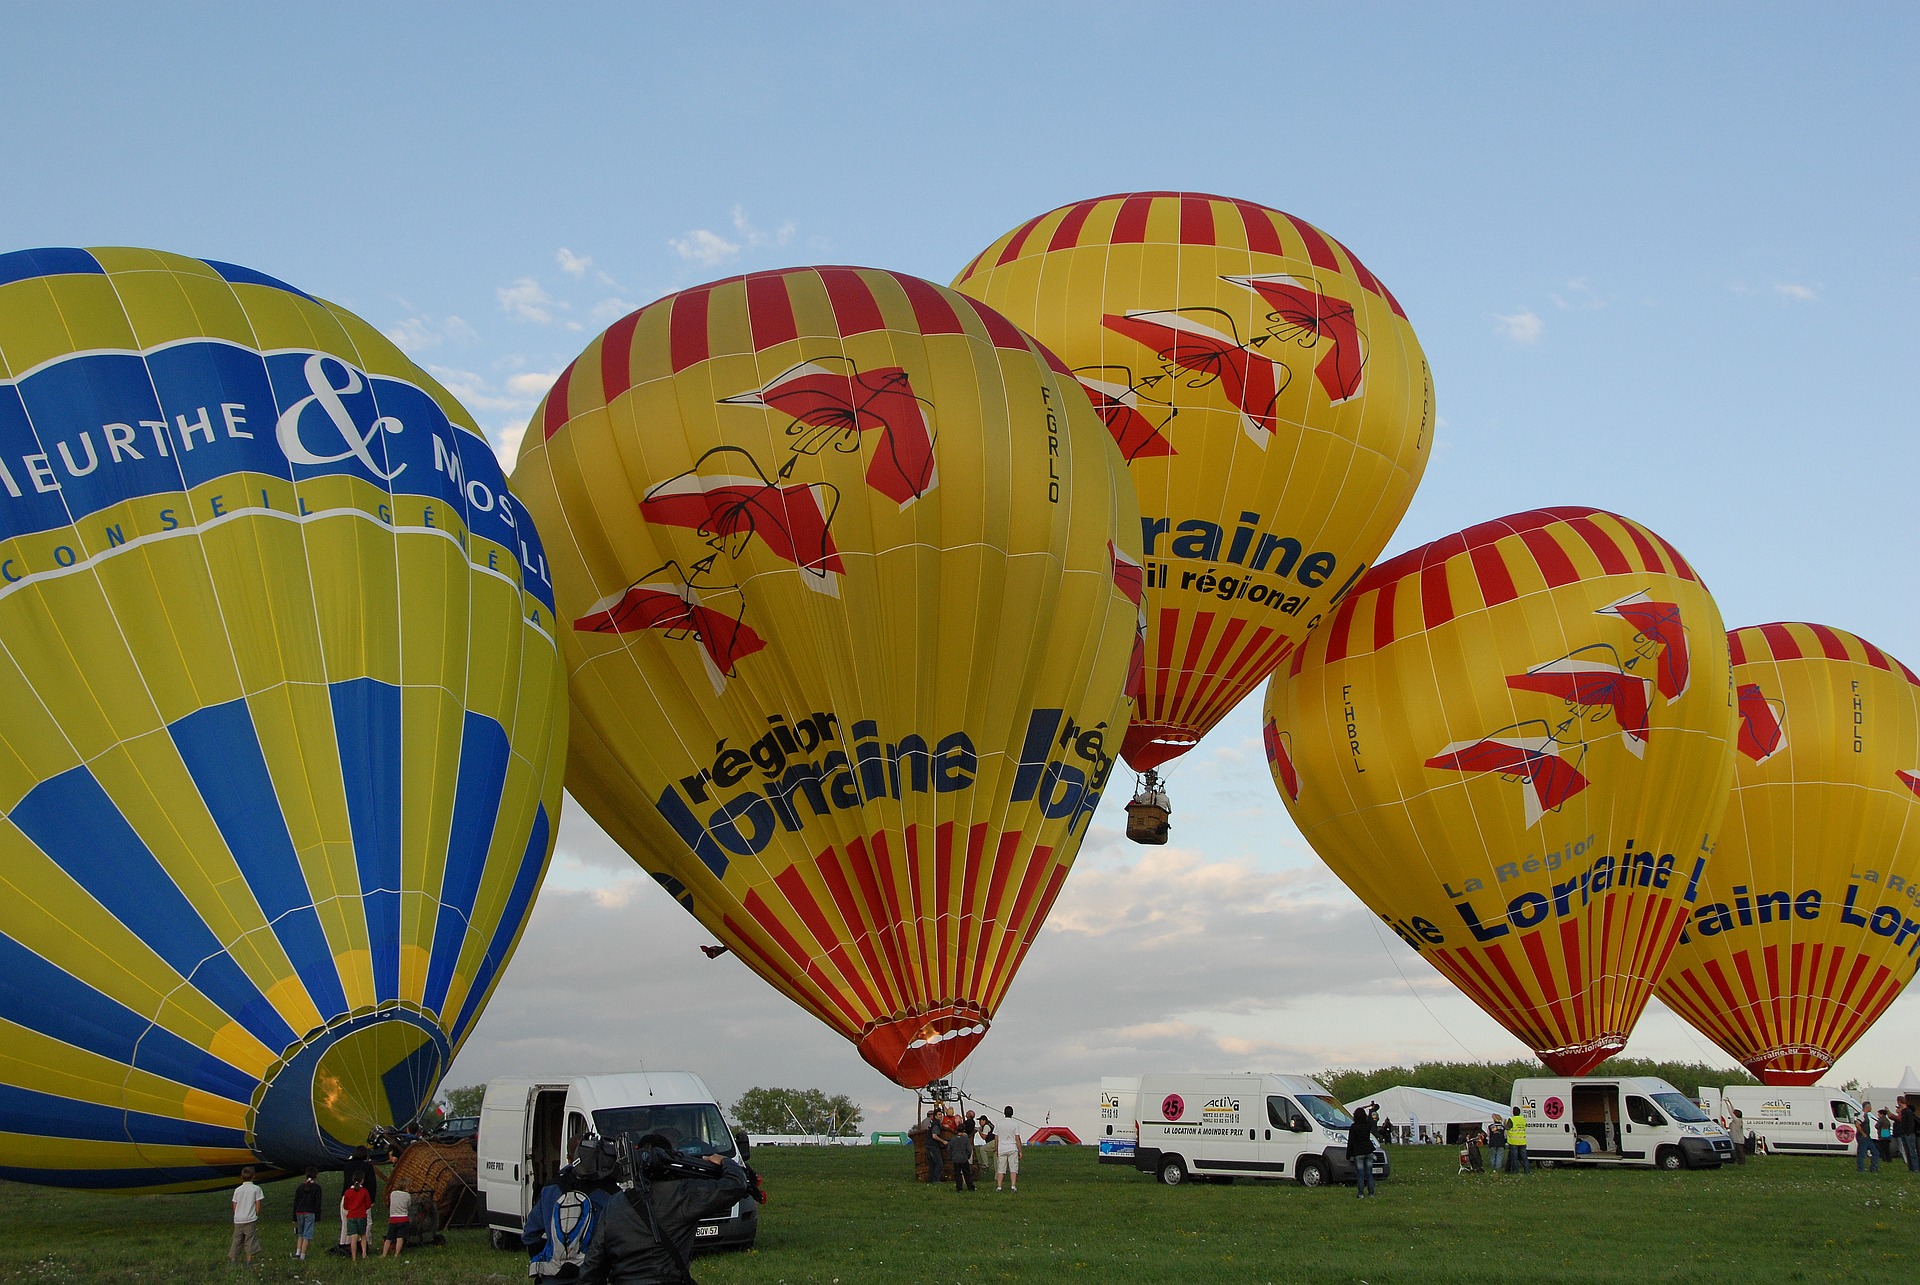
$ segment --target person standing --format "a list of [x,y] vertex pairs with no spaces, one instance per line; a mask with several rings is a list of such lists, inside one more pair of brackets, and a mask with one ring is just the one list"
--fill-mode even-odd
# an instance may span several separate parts
[[1886,1108],[1881,1108],[1878,1113],[1875,1128],[1876,1147],[1882,1160],[1890,1163],[1893,1158],[1893,1119],[1891,1111]]
[[998,1128],[995,1135],[996,1155],[996,1191],[1001,1190],[1002,1180],[1009,1180],[1013,1192],[1018,1192],[1018,1180],[1023,1139],[1016,1126],[1011,1105],[1004,1108],[1004,1121]]
[[262,1189],[252,1181],[256,1170],[248,1165],[241,1170],[241,1182],[235,1189],[231,1198],[232,1216],[232,1233],[228,1258],[233,1263],[242,1253],[246,1263],[251,1264],[255,1253],[259,1251],[258,1218],[265,1197]]
[[1855,1138],[1856,1148],[1856,1172],[1877,1172],[1880,1164],[1880,1156],[1875,1137],[1876,1121],[1869,1104],[1863,1104],[1863,1114],[1857,1125]]
[[292,1201],[292,1214],[296,1235],[296,1248],[293,1257],[298,1260],[306,1260],[322,1205],[322,1193],[317,1167],[308,1167],[304,1179],[295,1189]]
[[342,1199],[343,1229],[349,1249],[349,1256],[356,1259],[366,1258],[368,1223],[374,1197],[358,1173],[352,1173]]
[[978,1118],[975,1139],[975,1157],[978,1165],[990,1169],[995,1165],[997,1159],[996,1128],[991,1118],[983,1114]]
[[351,1256],[351,1247],[346,1226],[349,1217],[345,1208],[345,1192],[353,1186],[355,1177],[359,1177],[371,1200],[378,1200],[378,1171],[366,1146],[356,1146],[342,1168],[343,1190],[340,1212],[340,1236],[336,1252]]
[[1373,1137],[1374,1119],[1368,1107],[1363,1106],[1354,1112],[1346,1141],[1346,1154],[1356,1173],[1356,1198],[1364,1198],[1376,1194],[1373,1157]]
[[948,1161],[953,1173],[956,1193],[975,1190],[973,1171],[973,1134],[963,1127],[951,1131],[948,1144]]
[[1527,1119],[1517,1108],[1507,1121],[1507,1142],[1514,1170],[1523,1175],[1529,1175],[1530,1169],[1527,1148]]
[[945,1181],[945,1164],[946,1148],[949,1136],[937,1108],[929,1113],[925,1148],[928,1164],[928,1184],[938,1185]]
[[389,1214],[381,1257],[391,1256],[398,1258],[402,1254],[411,1222],[412,1193],[396,1183],[389,1192]]
[[1488,1129],[1488,1171],[1495,1174],[1504,1172],[1507,1160],[1508,1142],[1505,1122],[1503,1118],[1496,1115],[1491,1117]]
[[1920,1172],[1920,1113],[1912,1096],[1907,1094],[1898,1099],[1900,1110],[1893,1126],[1893,1138],[1911,1172]]

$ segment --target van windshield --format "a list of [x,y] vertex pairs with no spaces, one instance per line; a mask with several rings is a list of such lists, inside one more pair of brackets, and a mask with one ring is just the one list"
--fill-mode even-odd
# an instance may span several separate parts
[[677,1149],[688,1154],[718,1153],[723,1156],[735,1156],[733,1139],[718,1108],[714,1104],[654,1105],[601,1109],[593,1112],[595,1128],[602,1137],[609,1138],[623,1135],[634,1142],[651,1133],[662,1134]]
[[1329,1096],[1323,1095],[1298,1094],[1298,1101],[1316,1121],[1329,1128],[1347,1129],[1353,1125],[1352,1117],[1339,1103]]
[[1665,1110],[1678,1123],[1708,1123],[1711,1119],[1692,1100],[1677,1092],[1664,1092],[1651,1094],[1652,1100]]

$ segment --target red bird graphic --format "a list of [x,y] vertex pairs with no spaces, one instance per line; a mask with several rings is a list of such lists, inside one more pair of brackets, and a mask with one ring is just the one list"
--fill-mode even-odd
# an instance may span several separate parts
[[1178,367],[1198,376],[1187,385],[1197,388],[1216,381],[1241,415],[1242,425],[1254,443],[1264,451],[1276,426],[1275,401],[1291,377],[1289,369],[1240,343],[1231,315],[1214,308],[1133,311],[1122,316],[1104,315],[1103,325],[1156,351],[1169,368]]
[[933,436],[922,401],[914,395],[906,370],[896,366],[862,371],[846,358],[822,357],[797,365],[759,389],[722,399],[720,404],[768,407],[790,416],[794,421],[787,431],[798,454],[814,454],[828,447],[849,452],[858,450],[861,435],[877,431],[879,440],[866,474],[868,484],[904,508],[938,485]]
[[675,563],[670,562],[652,571],[622,592],[603,599],[572,624],[576,631],[623,634],[662,629],[670,639],[694,638],[702,645],[704,662],[716,693],[724,689],[725,680],[733,675],[736,662],[765,648],[765,641],[737,615],[732,616],[706,606]]
[[1562,698],[1572,707],[1604,707],[1612,713],[1621,730],[1623,741],[1636,756],[1643,756],[1648,737],[1652,682],[1600,661],[1571,656],[1533,668],[1523,675],[1506,677],[1508,688],[1538,692]]
[[1740,723],[1737,742],[1738,749],[1756,764],[1763,763],[1786,746],[1784,725],[1780,715],[1785,708],[1776,709],[1776,703],[1768,699],[1758,684],[1746,683],[1737,687],[1737,707]]
[[1271,767],[1278,776],[1289,800],[1298,801],[1300,788],[1297,770],[1291,758],[1286,742],[1287,738],[1278,730],[1276,721],[1268,719],[1263,728],[1263,740],[1266,756]]
[[1657,670],[1657,690],[1670,702],[1677,700],[1690,686],[1690,654],[1686,630],[1677,603],[1652,601],[1647,592],[1641,591],[1599,609],[1594,614],[1611,614],[1627,621],[1638,631],[1638,637],[1662,649]]
[[[1166,421],[1156,426],[1140,406],[1140,390],[1163,378],[1157,375],[1135,383],[1127,367],[1085,367],[1074,372],[1076,379],[1086,391],[1126,461],[1130,463],[1136,458],[1174,455],[1178,452],[1162,431],[1174,415],[1170,412]],[[1092,377],[1094,372],[1112,371],[1126,376],[1126,382],[1112,382]]]
[[1576,768],[1559,756],[1559,745],[1551,737],[1531,738],[1493,736],[1453,743],[1425,762],[1427,767],[1471,773],[1496,772],[1506,778],[1519,780],[1530,787],[1525,796],[1527,827],[1536,824],[1545,811],[1555,810],[1587,787],[1588,782]]
[[[716,447],[702,456],[693,470],[656,485],[644,495],[639,506],[643,518],[652,523],[696,530],[717,552],[739,558],[751,540],[758,538],[770,552],[800,568],[809,587],[832,596],[838,595],[837,576],[846,569],[830,533],[830,523],[838,502],[838,490],[827,484],[781,485],[767,481],[750,455],[736,447]],[[701,468],[732,466],[751,470],[743,473],[703,472]],[[706,570],[710,559],[695,567],[696,576]]]
[[1222,279],[1256,292],[1267,304],[1274,324],[1270,332],[1275,339],[1295,341],[1305,349],[1328,345],[1314,369],[1317,380],[1335,405],[1359,396],[1363,390],[1366,356],[1353,305],[1319,292],[1288,273],[1239,277],[1227,276]]

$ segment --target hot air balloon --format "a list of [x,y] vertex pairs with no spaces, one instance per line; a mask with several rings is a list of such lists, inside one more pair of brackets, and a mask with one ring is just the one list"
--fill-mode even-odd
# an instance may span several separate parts
[[1920,677],[1867,640],[1817,623],[1776,623],[1734,630],[1728,635],[1740,722],[1735,778],[1725,826],[1699,897],[1658,993],[1664,1002],[1769,1085],[1813,1084],[1868,1030],[1920,968]]
[[913,276],[824,266],[754,274],[678,292],[616,322],[564,371],[535,416],[514,472],[514,487],[548,535],[573,711],[569,788],[592,816],[730,951],[903,1086],[918,1087],[946,1074],[976,1046],[1062,884],[1108,779],[1127,709],[1124,688],[1138,639],[1139,524],[1124,465],[1082,391],[1029,339],[991,309]]
[[[1433,413],[1431,379],[1420,345],[1396,298],[1346,247],[1302,219],[1249,202],[1193,193],[1156,192],[1086,200],[1037,216],[995,241],[954,280],[954,287],[997,308],[1059,355],[1088,393],[1127,460],[1140,500],[1144,552],[1145,668],[1143,691],[1121,752],[1130,765],[1147,773],[1188,750],[1294,650],[1352,588],[1402,518],[1429,457]],[[1136,801],[1158,815],[1133,831],[1144,842],[1165,842],[1165,797],[1153,773]]]
[[1704,585],[1679,552],[1642,525],[1595,509],[1540,509],[1471,527],[1377,566],[1269,686],[1264,734],[1273,777],[1305,837],[1339,877],[1403,939],[1560,1074],[1581,1074],[1623,1047],[1700,896],[1731,779],[1734,729],[1720,616]]
[[455,401],[363,320],[275,279],[230,264],[126,248],[33,250],[0,256],[0,926],[0,1177],[60,1185],[176,1189],[218,1184],[242,1164],[332,1164],[376,1127],[407,1123],[427,1102],[510,957],[550,851],[561,785],[565,706],[540,542],[484,440]]

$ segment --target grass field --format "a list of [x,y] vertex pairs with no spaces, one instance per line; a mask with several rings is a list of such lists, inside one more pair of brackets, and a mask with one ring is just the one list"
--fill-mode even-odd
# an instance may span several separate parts
[[[1099,1166],[1087,1148],[1040,1148],[1027,1154],[1022,1192],[961,1194],[907,1183],[908,1156],[902,1149],[763,1149],[754,1157],[771,1193],[755,1251],[700,1258],[694,1270],[703,1285],[913,1281],[1337,1282],[1682,1281],[1692,1282],[1905,1281],[1920,1279],[1920,1177],[1887,1165],[1876,1175],[1857,1175],[1848,1159],[1770,1158],[1716,1172],[1540,1171],[1527,1178],[1458,1176],[1452,1148],[1400,1148],[1378,1199],[1357,1202],[1351,1188],[1305,1190],[1287,1182],[1163,1187],[1129,1169]],[[291,1263],[290,1182],[270,1185],[262,1235],[267,1251],[251,1270],[226,1267],[227,1195],[123,1197],[0,1184],[0,1281],[193,1282],[241,1277],[272,1281],[516,1282],[526,1279],[524,1259],[490,1249],[483,1231],[451,1232],[447,1247],[410,1251],[403,1260],[356,1264],[323,1255],[305,1264]],[[330,1243],[338,1228],[323,1222],[320,1239]]]

